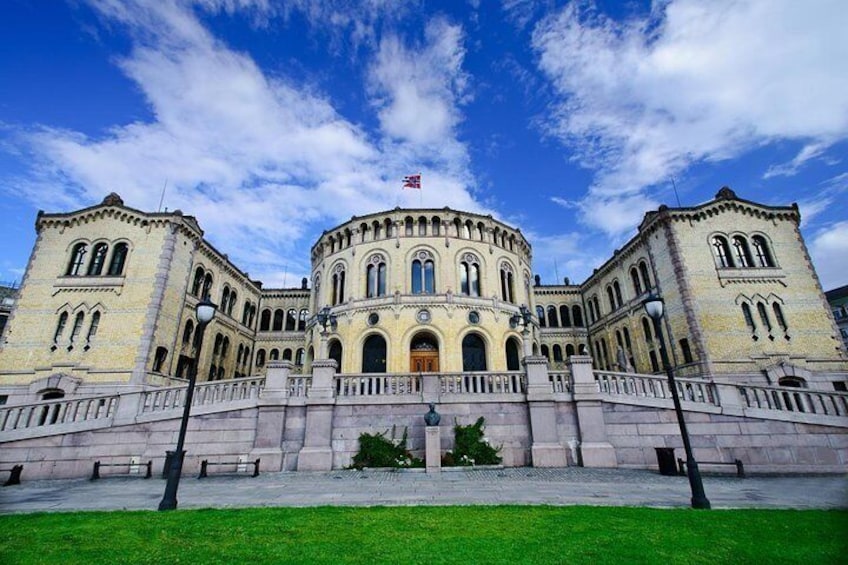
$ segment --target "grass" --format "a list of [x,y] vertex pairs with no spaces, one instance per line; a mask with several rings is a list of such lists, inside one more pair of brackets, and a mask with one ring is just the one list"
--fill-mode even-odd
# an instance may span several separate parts
[[555,563],[580,562],[628,564],[635,563],[804,563],[808,564],[844,563],[848,552],[848,511],[797,510],[705,510],[596,507],[494,506],[453,507],[391,507],[357,508],[343,507],[182,510],[164,513],[146,511],[125,512],[44,513],[0,516],[0,564],[9,565],[20,563],[135,563],[286,563],[433,563]]

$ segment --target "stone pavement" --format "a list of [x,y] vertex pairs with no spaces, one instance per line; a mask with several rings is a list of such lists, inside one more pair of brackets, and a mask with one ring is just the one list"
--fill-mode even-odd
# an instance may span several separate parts
[[[522,468],[449,471],[433,474],[411,471],[353,471],[264,473],[255,478],[245,475],[212,475],[202,480],[186,475],[181,481],[178,496],[179,508],[283,506],[471,505],[520,504],[687,507],[691,501],[688,480],[682,476],[662,476],[650,470],[594,469],[572,467],[561,469]],[[86,479],[26,481],[25,471],[22,484],[0,489],[0,513],[90,510],[156,510],[164,492],[165,481],[160,478],[115,477],[92,481]],[[706,476],[703,487],[714,508],[848,508],[848,475],[809,476],[758,476],[741,479],[731,476]]]

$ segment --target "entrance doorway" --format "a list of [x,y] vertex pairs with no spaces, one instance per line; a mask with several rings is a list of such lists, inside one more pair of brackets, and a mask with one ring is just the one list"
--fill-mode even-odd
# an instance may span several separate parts
[[424,332],[416,335],[412,340],[410,347],[410,371],[415,372],[439,372],[439,356],[438,343],[435,337],[431,334]]

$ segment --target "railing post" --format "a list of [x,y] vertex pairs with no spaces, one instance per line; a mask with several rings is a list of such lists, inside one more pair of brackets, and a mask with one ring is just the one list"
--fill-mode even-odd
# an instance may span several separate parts
[[744,410],[746,405],[737,384],[716,383],[714,384],[718,400],[718,402],[723,414],[728,415],[740,416],[744,415]]
[[298,455],[297,469],[309,471],[328,471],[332,469],[332,462],[333,456],[331,444],[332,424],[332,418],[335,400],[333,396],[333,384],[337,367],[336,361],[332,359],[319,359],[312,362],[312,386],[307,396],[306,421],[303,446]]
[[531,438],[531,459],[534,467],[564,467],[568,465],[566,448],[560,443],[557,427],[556,404],[547,368],[547,359],[542,356],[526,356],[523,361],[527,377],[527,399],[529,410]]
[[288,382],[293,365],[290,361],[285,360],[268,362],[264,388],[259,395],[256,429],[253,448],[250,453],[251,457],[257,458],[261,456],[266,459],[266,464],[271,470],[278,471],[282,470],[283,462],[283,452],[281,446],[281,439],[284,433],[289,386]]
[[140,390],[129,392],[123,392],[118,395],[118,405],[113,417],[113,423],[116,425],[123,425],[135,423],[137,416],[142,412],[142,405],[141,405],[143,394]]
[[574,395],[578,425],[580,432],[580,450],[583,467],[602,467],[613,468],[617,467],[617,460],[614,448],[608,440],[605,427],[601,398],[592,368],[592,360],[590,356],[570,356],[569,361],[573,381]]

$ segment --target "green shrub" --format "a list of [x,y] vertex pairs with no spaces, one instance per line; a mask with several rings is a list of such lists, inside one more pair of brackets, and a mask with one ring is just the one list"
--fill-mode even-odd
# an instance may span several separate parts
[[[387,432],[374,434],[362,433],[359,437],[359,449],[353,460],[351,467],[356,469],[384,467],[403,468],[424,466],[423,460],[413,457],[407,448],[407,431],[405,427],[402,437],[398,443],[386,437]],[[391,434],[394,436],[394,427]]]
[[490,445],[484,437],[484,417],[480,417],[474,424],[466,426],[455,424],[454,429],[455,438],[454,449],[446,452],[442,458],[442,466],[450,466],[495,465],[502,463],[502,459],[498,454],[501,448],[496,448]]

